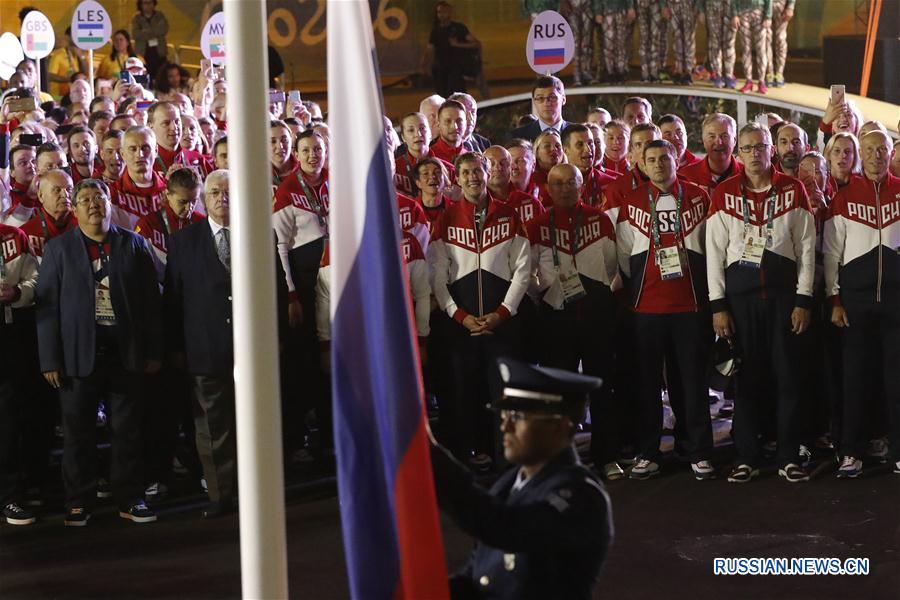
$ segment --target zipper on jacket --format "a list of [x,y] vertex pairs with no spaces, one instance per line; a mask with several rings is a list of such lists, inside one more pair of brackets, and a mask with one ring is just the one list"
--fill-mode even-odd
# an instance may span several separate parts
[[880,182],[875,182],[874,187],[875,193],[876,220],[878,228],[878,254],[877,267],[876,302],[880,304],[882,293],[883,271],[883,225],[880,198]]
[[[475,212],[473,215],[476,234],[476,254],[477,286],[479,318],[484,317],[483,286],[481,264],[482,241],[481,237],[484,229],[484,222],[481,223],[481,227],[479,227],[479,220],[477,207],[475,207]],[[484,208],[484,221],[487,221],[487,207]]]

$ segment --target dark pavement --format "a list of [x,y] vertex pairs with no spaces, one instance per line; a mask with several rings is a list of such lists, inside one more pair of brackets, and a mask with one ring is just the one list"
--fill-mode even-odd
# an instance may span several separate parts
[[[776,476],[774,468],[764,469],[761,478],[747,485],[726,484],[721,463],[719,480],[699,483],[691,477],[688,466],[669,462],[660,476],[646,482],[622,481],[608,485],[614,508],[616,536],[596,597],[637,599],[658,597],[804,599],[900,599],[900,476],[891,474],[889,466],[869,466],[859,481],[835,480],[833,463],[821,463],[808,484],[788,484]],[[197,504],[166,504],[156,524],[136,525],[119,518],[110,504],[101,505],[86,528],[64,528],[60,512],[44,514],[37,525],[26,527],[0,526],[0,598],[240,598],[238,523],[236,516],[208,522],[201,519],[199,498]],[[324,600],[348,597],[333,479],[315,485],[295,486],[288,492],[287,514],[290,587],[293,598]],[[872,560],[869,576],[712,576],[712,558],[742,556],[785,557],[866,557]],[[462,566],[472,544],[468,538],[445,519],[445,543],[449,568]]]

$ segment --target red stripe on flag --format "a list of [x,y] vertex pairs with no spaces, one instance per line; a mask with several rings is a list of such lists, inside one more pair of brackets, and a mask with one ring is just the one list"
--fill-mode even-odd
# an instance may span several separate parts
[[546,57],[534,57],[534,65],[546,65],[563,64],[565,60],[564,57],[557,57],[550,56]]
[[437,512],[428,442],[425,430],[425,408],[423,403],[419,426],[397,471],[394,489],[400,563],[400,582],[394,597],[398,599],[413,600],[424,598],[437,600],[448,599],[447,574],[443,551],[435,552],[435,548],[443,548],[442,535]]

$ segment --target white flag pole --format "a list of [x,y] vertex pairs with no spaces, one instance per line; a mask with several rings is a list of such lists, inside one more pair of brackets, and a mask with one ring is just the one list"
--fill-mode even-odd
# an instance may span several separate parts
[[268,203],[259,201],[272,195],[269,179],[258,175],[270,171],[266,29],[266,3],[255,0],[225,0],[225,52],[230,75],[227,111],[230,137],[237,142],[231,145],[230,168],[230,214],[232,234],[232,274],[238,467],[239,484],[242,594],[247,599],[281,599],[288,597],[281,418],[280,407],[274,241]]

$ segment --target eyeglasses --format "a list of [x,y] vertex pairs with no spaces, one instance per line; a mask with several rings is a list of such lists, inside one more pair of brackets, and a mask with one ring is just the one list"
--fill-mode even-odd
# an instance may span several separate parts
[[107,200],[107,198],[103,196],[95,196],[88,198],[83,198],[75,202],[75,205],[81,207],[86,207],[92,205],[100,206],[104,204]]
[[756,152],[762,153],[766,151],[772,145],[764,143],[753,145],[748,145],[740,146],[739,149],[742,153],[746,154],[750,154]]
[[505,409],[500,411],[500,418],[502,422],[508,422],[514,425],[518,422],[540,420],[557,420],[562,418],[562,415],[531,413],[515,410],[507,410]]

